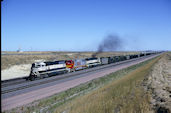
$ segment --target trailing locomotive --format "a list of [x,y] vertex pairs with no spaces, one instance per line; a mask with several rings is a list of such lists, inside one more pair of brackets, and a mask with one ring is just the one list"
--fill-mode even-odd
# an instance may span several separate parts
[[76,59],[74,60],[67,60],[65,61],[67,69],[68,68],[69,68],[69,72],[74,72],[74,71],[83,69],[87,68],[86,61],[85,59]]
[[143,53],[131,55],[121,56],[119,56],[103,57],[97,58],[95,57],[83,59],[65,60],[60,61],[42,62],[37,62],[32,64],[31,71],[29,77],[30,80],[33,80],[38,77],[43,78],[43,77],[47,77],[53,75],[59,74],[60,73],[64,73],[73,72],[78,70],[82,70],[83,69],[97,66],[102,65],[104,65],[117,62],[126,60],[135,58],[142,57],[148,55],[154,54],[156,53],[152,53],[148,52],[150,53]]
[[101,65],[101,63],[100,58],[86,58],[85,61],[86,59],[86,64],[88,68],[90,67],[94,67],[100,65]]

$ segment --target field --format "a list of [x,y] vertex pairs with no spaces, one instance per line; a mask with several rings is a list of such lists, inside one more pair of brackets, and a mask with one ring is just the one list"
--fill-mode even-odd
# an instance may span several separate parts
[[151,73],[155,63],[157,63],[161,57],[158,57],[153,59],[130,67],[116,72],[101,78],[96,79],[84,84],[82,84],[76,87],[47,98],[37,101],[34,102],[25,106],[19,107],[10,111],[15,112],[40,112],[73,113],[105,113],[103,112],[111,113],[116,112],[124,113],[141,112],[146,113],[155,111],[153,110],[151,106],[151,93],[144,90],[145,85],[143,84],[145,80],[146,77]]
[[[26,64],[30,64],[36,61],[47,60],[45,61],[62,60],[73,59],[80,58],[84,58],[91,57],[94,52],[1,52],[3,53],[1,57],[1,69],[3,70],[15,65]],[[135,54],[140,52],[104,52],[97,55],[100,57],[103,56],[115,56],[120,55]]]

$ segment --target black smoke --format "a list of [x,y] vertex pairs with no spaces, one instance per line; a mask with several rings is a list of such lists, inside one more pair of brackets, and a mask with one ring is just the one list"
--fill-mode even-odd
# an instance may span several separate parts
[[115,35],[108,35],[108,36],[104,38],[102,42],[99,44],[97,52],[92,55],[92,57],[96,57],[99,53],[101,53],[105,51],[115,51],[119,50],[122,46],[122,41],[120,37]]

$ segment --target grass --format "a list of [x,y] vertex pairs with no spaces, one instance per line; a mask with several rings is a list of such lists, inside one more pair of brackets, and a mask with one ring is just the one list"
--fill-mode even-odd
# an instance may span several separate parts
[[[70,59],[81,58],[92,57],[90,56],[94,53],[92,52],[54,52],[56,51],[52,52],[43,52],[39,51],[41,52],[19,52],[21,53],[15,52],[2,52],[8,54],[14,54],[12,55],[3,55],[2,53],[1,58],[1,70],[3,70],[15,65],[26,64],[31,64],[37,60],[42,60],[42,59],[47,61],[60,60],[65,60]],[[139,52],[104,52],[98,55],[101,56],[110,56],[119,55],[134,54]]]
[[[10,111],[17,112],[34,112],[32,111],[39,112],[52,112],[56,111],[57,112],[61,112],[67,110],[68,110],[75,113],[75,109],[78,109],[78,112],[86,112],[86,110],[89,109],[87,112],[92,113],[90,112],[97,113],[91,110],[95,110],[93,109],[97,107],[97,110],[100,106],[101,112],[104,112],[104,110],[109,110],[109,112],[111,108],[117,111],[117,110],[121,110],[122,104],[123,103],[129,99],[131,99],[136,95],[139,100],[138,96],[139,97],[147,98],[141,91],[143,90],[137,84],[135,88],[132,86],[136,84],[135,83],[134,81],[140,77],[143,78],[140,73],[136,78],[135,74],[133,75],[129,73],[132,73],[143,66],[143,67],[150,64],[149,63],[153,61],[154,64],[154,60],[151,60],[144,62],[118,71],[107,76],[102,77],[80,85],[63,92],[57,94],[48,98],[33,102],[33,103],[26,106],[16,108]],[[140,90],[133,90],[137,87]],[[98,104],[92,108],[93,104]],[[132,75],[132,79],[128,80],[130,79]],[[130,87],[125,87],[128,86],[131,85]],[[106,101],[109,99],[111,101]],[[135,73],[139,73],[139,71]],[[98,101],[97,103],[94,101]],[[112,104],[113,106],[109,105]],[[85,108],[83,107],[88,106]],[[106,106],[107,108],[103,107]],[[91,106],[88,105],[91,104]],[[115,103],[116,105],[113,104]]]
[[79,97],[72,101],[68,102],[68,103],[61,106],[56,109],[56,113],[66,112],[73,113],[113,113],[117,112],[124,113],[134,113],[132,112],[139,113],[147,113],[151,111],[151,109],[149,103],[149,99],[150,97],[148,93],[145,93],[143,88],[141,84],[144,79],[145,76],[147,76],[150,70],[154,63],[158,61],[159,58],[155,59],[154,59],[146,64],[127,74],[127,75],[116,81],[114,81],[108,84],[103,87],[96,90],[86,95]]
[[[35,54],[25,55],[2,55],[1,58],[1,69],[3,70],[15,65],[26,64],[31,64],[37,60],[43,60],[41,59],[48,61],[59,60],[63,60],[72,59],[76,57],[77,55],[80,56],[77,54],[73,54],[72,56],[65,54],[61,54],[63,53],[55,54],[57,53],[53,54],[49,53],[50,54],[46,54],[40,55],[42,54],[38,55],[40,54],[36,55]],[[82,55],[81,57],[86,57],[86,55]]]
[[[37,60],[43,59],[46,60],[52,60],[57,59],[60,57],[56,55],[2,55],[1,58],[1,67],[2,71],[4,69],[6,69],[10,67],[15,65],[26,64],[31,64]],[[66,57],[61,56],[64,58]]]

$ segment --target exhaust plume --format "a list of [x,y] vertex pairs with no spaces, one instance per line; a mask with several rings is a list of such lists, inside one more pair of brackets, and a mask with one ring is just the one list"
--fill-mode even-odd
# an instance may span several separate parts
[[115,51],[121,48],[122,44],[122,40],[120,39],[121,38],[115,35],[108,35],[108,36],[104,38],[102,42],[99,44],[97,52],[92,55],[92,57],[96,57],[99,53],[101,53],[105,51]]

